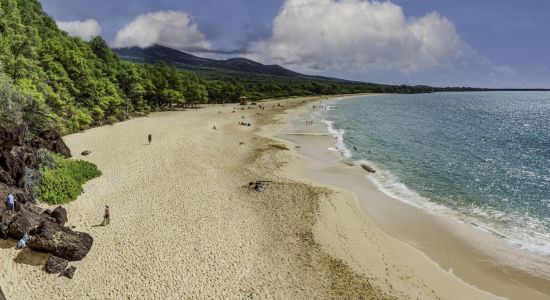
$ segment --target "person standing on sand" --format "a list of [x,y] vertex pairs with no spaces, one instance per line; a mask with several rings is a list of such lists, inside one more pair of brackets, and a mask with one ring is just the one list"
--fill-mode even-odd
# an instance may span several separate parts
[[105,207],[103,223],[102,222],[102,226],[105,226],[110,224],[110,210],[108,205],[105,206]]
[[148,141],[150,145],[152,141],[152,134],[148,134]]

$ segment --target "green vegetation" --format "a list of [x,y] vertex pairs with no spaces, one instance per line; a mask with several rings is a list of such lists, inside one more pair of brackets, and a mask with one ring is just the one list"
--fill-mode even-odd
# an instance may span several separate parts
[[145,114],[152,110],[164,109],[190,102],[204,103],[208,100],[206,87],[197,76],[160,63],[153,65],[141,65],[121,60],[108,47],[106,42],[98,36],[89,42],[68,35],[58,29],[54,21],[42,11],[40,3],[35,0],[0,0],[0,72],[5,74],[20,93],[32,102],[32,106],[37,111],[52,119],[64,134],[78,131],[94,126],[126,119],[132,114]]
[[70,36],[57,28],[54,20],[44,13],[38,0],[0,0],[0,73],[4,73],[26,100],[26,106],[31,108],[35,115],[50,118],[63,134],[75,132],[91,127],[123,120],[132,115],[143,115],[153,110],[169,109],[191,103],[222,102],[237,102],[242,95],[252,100],[293,96],[369,92],[409,92],[425,91],[408,87],[394,87],[352,82],[266,76],[235,72],[186,72],[160,62],[155,64],[138,64],[122,60],[112,51],[101,37],[96,37],[89,42]]
[[80,160],[71,160],[45,150],[41,149],[40,154],[41,161],[39,171],[41,178],[37,187],[36,191],[41,200],[51,204],[64,204],[74,200],[81,194],[82,189],[82,185],[88,181],[101,175],[101,171],[99,171],[95,165],[89,162]]
[[213,102],[228,101],[228,100],[236,102],[240,96],[245,96],[250,100],[281,98],[296,96],[331,95],[342,94],[373,93],[424,93],[433,91],[431,87],[417,86],[396,86],[330,79],[316,79],[313,77],[286,77],[269,75],[253,74],[235,71],[225,70],[202,70],[198,69],[193,71],[202,79],[203,79],[208,90],[209,100]]

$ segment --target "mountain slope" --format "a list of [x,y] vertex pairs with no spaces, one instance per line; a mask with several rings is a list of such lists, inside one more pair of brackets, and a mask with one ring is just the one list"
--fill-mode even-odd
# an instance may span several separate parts
[[154,63],[159,61],[163,61],[178,68],[192,70],[228,70],[248,73],[277,76],[286,77],[309,77],[309,76],[292,71],[277,65],[266,65],[244,58],[233,58],[225,60],[218,60],[200,57],[159,45],[155,45],[147,48],[137,48],[139,47],[113,49],[121,58],[137,62],[150,63]]

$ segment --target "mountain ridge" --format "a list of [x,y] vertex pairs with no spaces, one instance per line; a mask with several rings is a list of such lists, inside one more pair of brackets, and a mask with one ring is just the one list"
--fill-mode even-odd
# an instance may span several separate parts
[[111,49],[123,59],[144,63],[155,63],[159,61],[163,61],[178,68],[189,70],[220,70],[235,71],[254,74],[276,76],[292,78],[318,79],[332,81],[339,81],[344,82],[349,80],[319,76],[309,75],[296,72],[276,64],[266,65],[247,58],[237,57],[222,60],[200,57],[183,51],[156,44],[145,48],[136,47],[116,48]]

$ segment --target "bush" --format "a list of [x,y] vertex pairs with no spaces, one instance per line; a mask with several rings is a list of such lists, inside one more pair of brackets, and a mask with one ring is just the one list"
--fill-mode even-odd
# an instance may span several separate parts
[[[70,202],[76,199],[82,193],[82,185],[88,181],[101,175],[101,171],[93,164],[89,162],[80,160],[71,160],[50,152],[50,154],[40,156],[47,159],[40,163],[40,171],[42,174],[42,179],[37,189],[37,193],[42,201],[52,204],[62,204]],[[54,167],[49,159],[51,156],[54,160]]]

